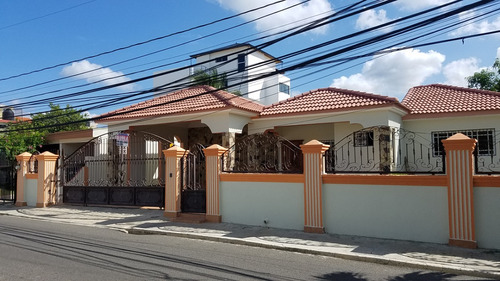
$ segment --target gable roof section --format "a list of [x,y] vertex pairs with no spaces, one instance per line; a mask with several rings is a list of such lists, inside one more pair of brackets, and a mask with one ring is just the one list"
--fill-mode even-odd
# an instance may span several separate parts
[[400,104],[398,100],[395,98],[350,90],[334,88],[320,88],[322,89],[313,90],[272,105],[268,106],[260,113],[260,117],[265,117],[287,115],[298,115],[306,113],[316,113],[334,111],[340,111],[389,106],[395,105],[406,111],[409,111]]
[[408,92],[402,102],[402,104],[410,109],[410,114],[404,117],[407,119],[412,119],[449,116],[483,114],[492,113],[492,111],[500,111],[500,93],[491,91],[481,90],[438,84],[432,84],[430,85],[413,87]]
[[282,62],[280,60],[259,48],[256,47],[248,43],[236,43],[234,44],[233,44],[215,49],[210,50],[203,52],[191,55],[191,57],[196,59],[198,57],[209,54],[233,49],[242,48],[248,49],[248,51],[257,51],[262,53],[266,56],[271,60],[273,60],[278,63]]
[[148,117],[161,116],[176,114],[184,114],[203,111],[207,111],[234,108],[257,113],[259,113],[265,106],[252,101],[221,90],[218,90],[210,86],[195,86],[170,93],[136,104],[103,114],[98,122],[107,121],[111,121],[127,119],[136,119]]

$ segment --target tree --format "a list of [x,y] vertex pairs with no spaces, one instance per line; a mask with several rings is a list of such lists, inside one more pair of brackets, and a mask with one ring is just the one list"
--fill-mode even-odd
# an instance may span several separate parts
[[81,113],[67,105],[66,108],[61,109],[59,105],[55,105],[50,103],[50,111],[43,113],[38,113],[31,116],[32,120],[12,122],[7,125],[5,133],[0,133],[0,148],[8,160],[15,161],[15,156],[25,152],[33,152],[40,149],[46,142],[45,136],[50,133],[61,131],[68,131],[79,130],[88,128],[85,122],[87,115]]
[[215,69],[210,70],[212,71],[196,70],[194,75],[193,75],[192,79],[195,85],[208,85],[213,87],[217,89],[219,89],[223,88],[227,86],[227,78],[225,74],[225,73],[219,75],[217,70]]
[[473,75],[466,78],[468,82],[468,87],[477,89],[495,91],[500,92],[500,60],[497,58],[494,63],[492,69],[484,69],[479,72],[475,72]]

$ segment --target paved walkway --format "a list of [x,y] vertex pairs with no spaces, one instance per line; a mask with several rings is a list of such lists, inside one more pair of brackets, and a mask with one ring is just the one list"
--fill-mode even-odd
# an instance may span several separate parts
[[338,235],[305,233],[300,231],[278,229],[222,223],[218,224],[212,223],[194,224],[176,223],[168,221],[163,215],[163,210],[71,206],[56,206],[45,208],[16,207],[9,203],[0,204],[0,215],[8,215],[56,222],[114,229],[134,234],[155,234],[168,235],[269,248],[372,262],[387,264],[409,266],[425,270],[442,271],[457,274],[462,274],[489,278],[500,279],[500,251],[483,249],[464,249],[445,245]]

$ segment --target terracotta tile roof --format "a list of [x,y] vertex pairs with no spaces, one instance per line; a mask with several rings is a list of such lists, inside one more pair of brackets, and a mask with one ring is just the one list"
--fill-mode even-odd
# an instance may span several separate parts
[[217,90],[209,86],[195,86],[157,97],[146,101],[109,112],[100,116],[102,118],[98,121],[108,121],[139,118],[196,112],[232,108],[240,109],[257,113],[262,110],[265,106],[252,101],[221,90]]
[[399,102],[396,98],[378,95],[362,92],[350,90],[334,88],[323,88],[321,89],[313,90],[277,103],[266,107],[260,114],[261,117],[280,115],[284,115],[308,113],[312,113],[326,111],[337,111],[357,109],[371,107],[376,107],[392,105],[396,105],[405,110],[406,110]]
[[485,112],[495,110],[500,110],[500,93],[496,92],[481,90],[452,86],[437,84],[413,87],[409,91],[401,103],[411,110],[408,118],[412,118],[425,117],[431,115],[467,114]]

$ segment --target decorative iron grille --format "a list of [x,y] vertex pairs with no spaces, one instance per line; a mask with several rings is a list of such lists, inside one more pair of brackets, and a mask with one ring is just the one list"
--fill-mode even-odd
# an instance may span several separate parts
[[377,126],[363,129],[355,132],[349,135],[332,146],[325,152],[325,171],[328,173],[378,173],[382,174],[393,173],[407,173],[414,174],[418,173],[435,174],[445,174],[444,155],[433,156],[433,143],[425,135],[416,133],[399,128],[394,128],[387,126]]
[[225,152],[221,157],[221,164],[223,172],[252,173],[303,173],[303,156],[300,148],[289,141],[277,135],[269,133],[263,134],[255,134],[237,138],[236,143]]
[[126,186],[163,186],[165,177],[165,162],[162,151],[169,148],[172,142],[153,134],[136,131],[120,131],[104,134],[93,139],[82,146],[63,161],[63,186],[113,186],[117,187]]
[[[478,137],[478,143],[476,144],[476,148],[474,152],[475,164],[475,174],[500,174],[500,156],[496,152],[500,151],[500,132],[495,135],[492,134],[488,139]],[[484,153],[485,147],[488,149],[489,153]]]

